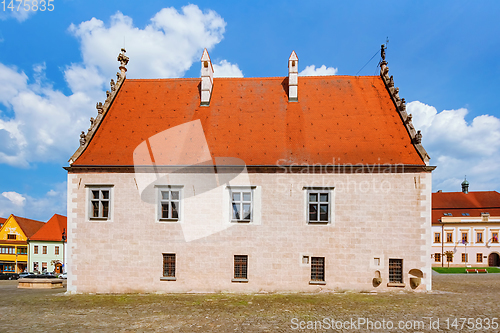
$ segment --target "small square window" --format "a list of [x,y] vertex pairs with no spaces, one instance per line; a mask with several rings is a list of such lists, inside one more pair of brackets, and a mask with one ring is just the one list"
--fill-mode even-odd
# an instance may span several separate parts
[[309,223],[318,223],[323,222],[325,223],[330,222],[331,196],[330,191],[326,190],[308,190],[308,200],[307,204],[308,220]]
[[311,257],[311,281],[325,281],[325,258],[323,257]]
[[169,186],[167,187],[163,187],[158,189],[159,193],[159,210],[158,208],[159,217],[158,217],[160,221],[180,221],[181,197],[181,187],[173,187]]
[[8,240],[16,240],[17,236],[16,234],[8,234],[7,237]]
[[374,258],[374,265],[376,266],[380,266],[380,258]]
[[231,220],[238,222],[251,222],[253,218],[253,189],[250,188],[246,189],[230,189],[231,201]]
[[89,187],[89,218],[92,220],[109,220],[111,211],[111,186],[107,186],[105,187]]
[[302,259],[302,264],[309,264],[309,256],[303,256]]

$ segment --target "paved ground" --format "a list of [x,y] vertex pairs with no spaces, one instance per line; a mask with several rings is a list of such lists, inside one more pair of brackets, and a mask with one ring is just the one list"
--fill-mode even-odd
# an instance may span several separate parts
[[[169,332],[391,332],[468,332],[467,326],[477,332],[500,332],[495,324],[500,323],[500,274],[470,275],[442,275],[434,275],[434,291],[430,293],[417,293],[395,292],[374,294],[347,293],[329,294],[303,294],[243,295],[225,294],[183,295],[65,295],[63,290],[37,290],[17,289],[17,281],[0,281],[0,332]],[[328,329],[336,324],[339,329]],[[433,328],[428,317],[432,317]]]

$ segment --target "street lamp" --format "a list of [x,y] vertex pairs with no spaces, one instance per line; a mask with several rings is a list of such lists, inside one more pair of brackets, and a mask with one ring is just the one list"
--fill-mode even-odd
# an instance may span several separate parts
[[66,231],[64,227],[62,234],[62,247],[63,255],[62,268],[62,272],[60,273],[64,273],[65,271],[65,249],[66,235]]

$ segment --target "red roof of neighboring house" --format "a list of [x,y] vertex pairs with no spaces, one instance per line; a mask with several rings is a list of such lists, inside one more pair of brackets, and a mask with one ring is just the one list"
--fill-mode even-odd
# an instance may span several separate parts
[[51,218],[47,223],[30,238],[30,240],[47,241],[62,241],[63,230],[66,234],[67,222],[67,217],[56,214],[51,217]]
[[416,149],[381,77],[377,76],[323,76],[319,77],[298,77],[298,102],[288,102],[287,89],[287,78],[214,78],[210,106],[200,106],[200,79],[126,79],[85,151],[74,161],[73,166],[134,166],[133,151],[141,142],[162,131],[195,120],[200,120],[212,158],[217,157],[233,157],[242,159],[246,165],[290,165],[294,163],[317,164],[388,164],[425,165]]
[[20,217],[13,215],[12,216],[18,224],[23,231],[26,236],[26,237],[30,238],[41,228],[46,224],[43,222],[25,218]]
[[439,219],[444,216],[445,213],[452,213],[451,217],[466,217],[461,214],[468,214],[471,216],[481,217],[481,213],[488,213],[492,216],[500,216],[500,193],[493,191],[477,191],[468,193],[458,192],[442,192],[432,193],[432,220],[434,224],[439,223]]
[[4,218],[1,218],[0,216],[0,227],[3,226],[3,225],[6,221],[8,219]]

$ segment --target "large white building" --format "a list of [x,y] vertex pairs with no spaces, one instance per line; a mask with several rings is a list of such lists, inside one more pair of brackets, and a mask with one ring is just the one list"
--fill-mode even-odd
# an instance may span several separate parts
[[431,170],[428,156],[422,146],[420,133],[416,132],[388,72],[384,51],[380,76],[340,76],[298,77],[298,58],[294,51],[288,61],[289,77],[243,78],[214,78],[210,57],[205,49],[201,61],[201,78],[177,79],[127,79],[125,75],[128,60],[123,51],[119,57],[121,68],[104,104],[97,103],[98,114],[87,133],[82,132],[80,146],[70,160],[68,170],[68,251],[70,255],[68,290],[74,292],[206,292],[312,291],[345,289],[362,290],[397,288],[427,290],[431,288]]
[[[433,241],[432,248],[433,266],[442,267],[473,267],[500,266],[500,245],[499,241],[500,223],[500,193],[493,191],[468,191],[469,183],[465,180],[462,184],[462,192],[437,192],[432,194],[432,220]],[[454,255],[444,255],[448,252]]]

